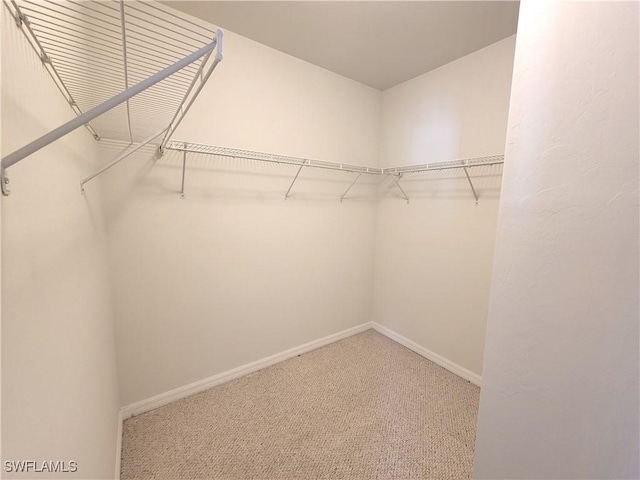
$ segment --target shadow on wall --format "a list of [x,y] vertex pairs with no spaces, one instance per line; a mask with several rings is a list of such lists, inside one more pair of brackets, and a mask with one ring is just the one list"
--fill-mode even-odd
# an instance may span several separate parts
[[[280,164],[205,154],[188,153],[185,174],[185,199],[222,199],[226,201],[243,200],[260,200],[282,202],[297,173],[298,165]],[[131,196],[137,193],[143,193],[151,198],[166,198],[174,196],[179,200],[182,187],[183,153],[178,151],[168,151],[162,156],[158,156],[155,148],[150,146],[142,149],[105,173],[103,179],[110,187],[110,212],[120,211]],[[304,167],[290,191],[289,201],[316,201],[339,204],[342,197],[349,188],[345,201],[371,202],[377,199],[376,191],[380,178],[375,175],[362,175],[354,186],[349,189],[356,177],[356,173]],[[102,152],[105,164],[123,151],[123,144],[110,143],[103,145]]]
[[[227,197],[236,198],[258,198],[264,200],[283,201],[286,193],[293,182],[299,167],[295,165],[270,163],[246,159],[237,159],[221,156],[189,153],[187,157],[187,168],[185,178],[185,192],[190,196],[205,196],[209,198]],[[289,192],[289,199],[316,201],[339,202],[341,197],[356,177],[355,173],[304,167]],[[181,152],[171,151],[157,162],[158,172],[154,179],[157,186],[169,191],[180,192],[183,160]],[[375,200],[375,189],[378,179],[375,175],[362,175],[345,200]]]
[[[468,197],[471,202],[475,202],[468,180],[462,170],[442,170],[435,171],[404,174],[399,182],[401,187],[410,199],[463,199]],[[502,176],[502,165],[492,165],[469,168],[469,173],[480,202],[485,198],[497,199],[500,195]],[[379,193],[379,198],[396,198],[405,201],[399,189],[391,178],[385,176],[380,184]]]
[[[386,198],[404,199],[399,189],[389,176],[361,175],[355,184],[357,173],[311,168],[303,168],[295,182],[298,165],[269,163],[252,160],[205,154],[188,153],[185,174],[185,198],[239,200],[284,201],[286,192],[291,187],[288,200],[338,203],[346,191],[345,201],[373,202]],[[180,197],[182,187],[183,153],[176,151],[168,151],[162,156],[158,156],[154,147],[150,146],[133,155],[104,175],[117,184],[118,196],[113,198],[110,207],[113,212],[118,211],[133,192],[140,192],[153,197]],[[403,174],[400,184],[410,199],[473,199],[472,191],[462,169],[435,171]],[[502,172],[502,165],[471,167],[469,173],[479,198],[499,198]],[[103,145],[103,155],[113,157],[122,152],[122,144],[112,144]]]

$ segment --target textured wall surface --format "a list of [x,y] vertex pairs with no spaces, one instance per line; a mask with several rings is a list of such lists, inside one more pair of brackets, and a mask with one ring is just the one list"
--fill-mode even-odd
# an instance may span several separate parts
[[639,285],[638,272],[639,250],[638,33],[639,5],[635,2],[543,2],[528,0],[521,5],[502,195],[500,206],[476,450],[475,478],[639,478]]

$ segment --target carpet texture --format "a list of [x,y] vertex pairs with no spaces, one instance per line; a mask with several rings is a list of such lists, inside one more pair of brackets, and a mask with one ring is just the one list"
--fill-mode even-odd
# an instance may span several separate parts
[[359,334],[155,410],[124,421],[121,479],[447,479],[458,480],[471,478],[479,388],[370,329]]

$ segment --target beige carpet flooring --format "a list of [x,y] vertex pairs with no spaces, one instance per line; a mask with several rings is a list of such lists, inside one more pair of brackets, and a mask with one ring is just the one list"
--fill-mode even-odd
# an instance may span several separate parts
[[370,330],[125,421],[124,426],[121,479],[456,479],[471,479],[479,388],[374,331]]

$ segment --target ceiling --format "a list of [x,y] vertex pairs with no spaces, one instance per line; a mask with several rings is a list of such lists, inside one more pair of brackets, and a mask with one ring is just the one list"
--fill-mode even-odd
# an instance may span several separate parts
[[429,71],[514,34],[516,30],[519,5],[518,1],[164,1],[167,5],[281,51],[377,89],[384,90]]

